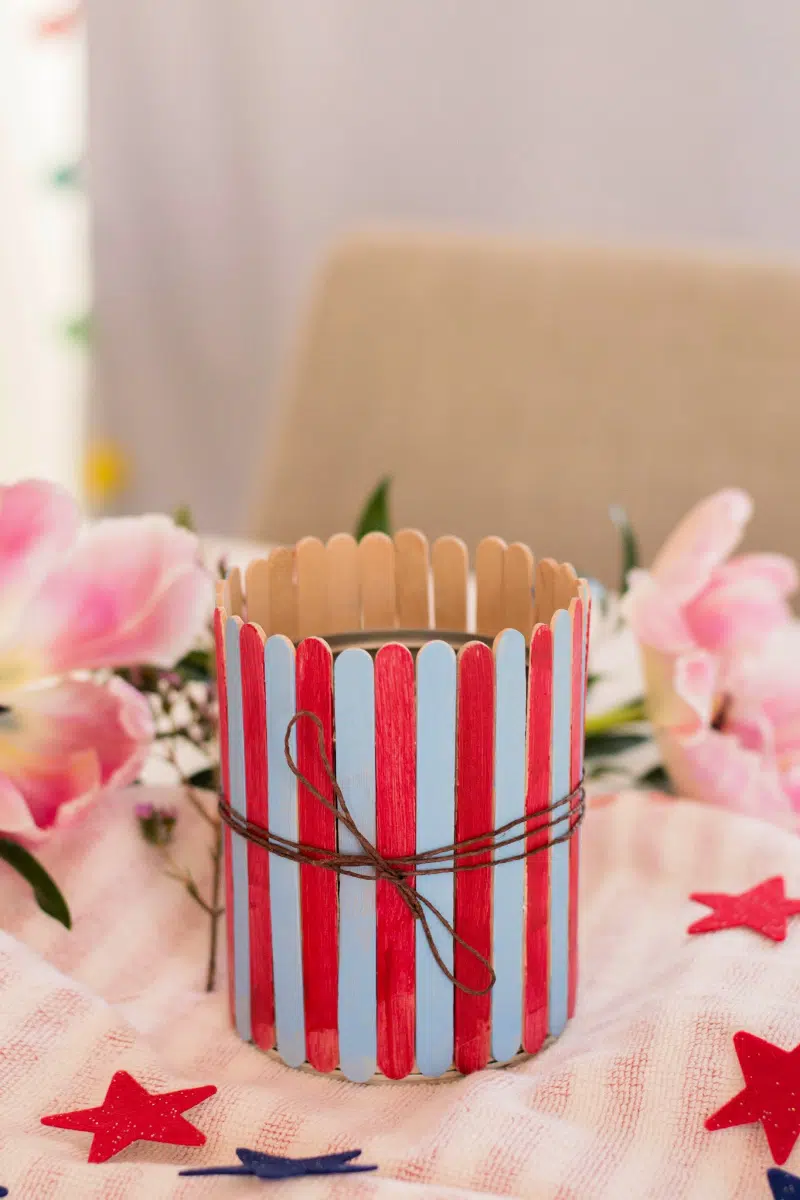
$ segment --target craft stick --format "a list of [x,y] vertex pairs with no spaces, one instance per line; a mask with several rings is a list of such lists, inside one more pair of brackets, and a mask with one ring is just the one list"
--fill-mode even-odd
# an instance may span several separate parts
[[399,531],[394,538],[395,549],[397,622],[401,629],[426,629],[430,627],[429,597],[428,593],[430,572],[428,542],[424,535],[417,530],[407,529]]
[[251,561],[246,570],[246,588],[248,621],[258,625],[267,635],[271,632],[269,599],[270,595],[270,572],[267,558],[259,558]]
[[[268,851],[252,842],[247,843],[249,913],[251,1016],[253,1039],[263,1050],[272,1049],[275,1043],[275,1022],[270,897],[270,857]],[[247,818],[264,828],[269,828],[269,813],[267,783],[266,709],[264,663],[264,634],[259,626],[248,624],[241,629],[240,639]]]
[[[431,641],[422,647],[416,661],[417,691],[417,774],[416,847],[417,854],[452,844],[455,838],[456,659],[454,649],[441,641]],[[434,959],[421,927],[417,921],[416,934],[416,1060],[418,1069],[424,1076],[439,1077],[452,1066],[454,1050],[453,1020],[454,988]],[[454,911],[454,884],[452,874],[419,875],[416,885],[419,893],[437,907],[452,926]],[[435,919],[430,928],[439,953],[452,974],[453,968],[453,940]]]
[[[230,803],[229,762],[229,738],[227,712],[227,690],[225,656],[225,608],[217,607],[214,614],[214,628],[219,732],[220,769],[222,793],[226,801]],[[235,995],[233,905],[233,877],[231,855],[231,831],[229,825],[223,824],[223,846],[225,889],[227,979],[230,1020],[235,1021]]]
[[[584,772],[586,704],[588,685],[590,634],[591,622],[591,592],[586,579],[579,579],[579,594],[582,604],[582,632],[581,665],[582,689],[580,700],[579,733],[579,757],[578,776],[582,779]],[[570,974],[568,984],[568,1017],[574,1016],[579,968],[579,953],[578,905],[577,900],[574,908],[575,918],[571,927],[570,944]],[[581,834],[580,829],[571,840],[577,845],[569,869],[579,878],[580,850],[580,840]]]
[[357,631],[361,628],[361,614],[358,551],[356,541],[350,534],[337,534],[330,538],[326,546],[328,589],[328,631],[332,634]]
[[[388,643],[377,652],[375,663],[375,704],[377,845],[384,857],[413,855],[416,843],[414,663],[408,647]],[[415,919],[393,884],[385,879],[377,881],[377,1022],[378,1068],[390,1079],[401,1079],[413,1070],[415,1039]]]
[[[234,982],[235,1022],[238,1034],[245,1041],[251,1041],[251,1006],[248,867],[247,842],[242,836],[232,833],[231,860],[233,883]],[[246,816],[245,758],[240,654],[240,631],[243,623],[238,616],[230,616],[226,623],[225,636],[229,749],[229,802],[231,809],[242,817]]]
[[451,631],[465,631],[467,627],[467,591],[468,557],[467,547],[462,540],[454,537],[441,537],[433,545],[431,555],[434,589],[434,604],[435,628]]
[[560,564],[556,579],[556,591],[555,598],[557,608],[569,609],[572,600],[578,597],[579,591],[579,582],[575,571],[570,563]]
[[[376,906],[375,882],[366,871],[364,879],[341,876],[339,883],[339,989],[338,1022],[341,1071],[353,1082],[365,1082],[375,1074],[377,1061]],[[334,698],[336,741],[336,775],[355,823],[367,839],[375,845],[376,837],[375,746],[375,708],[373,659],[364,649],[346,649],[336,660],[334,670]],[[358,841],[347,829],[339,825],[339,849],[341,853],[362,854],[363,850]]]
[[[215,603],[217,608],[228,609],[228,597],[226,581],[218,578],[215,582]],[[226,611],[225,615],[228,615]]]
[[318,538],[307,537],[298,542],[296,546],[297,600],[298,612],[298,635],[300,639],[310,636],[324,636],[328,631],[327,574],[327,563],[325,547]]
[[[306,1056],[310,1064],[321,1072],[331,1072],[338,1065],[338,891],[336,874],[312,864],[302,864],[301,869],[301,897],[303,961],[306,1031]],[[307,638],[298,645],[296,660],[297,712],[306,710],[316,714],[322,721],[326,754],[332,764],[332,655],[327,643],[317,638]],[[298,788],[299,842],[324,850],[335,851],[337,843],[336,817],[301,783]],[[318,727],[306,717],[297,724],[297,763],[300,771],[326,799],[333,803],[332,787],[320,756]]]
[[[577,788],[581,780],[584,731],[584,715],[583,711],[584,693],[585,622],[582,597],[571,601],[569,610],[572,628],[570,771],[570,790]],[[574,1011],[577,983],[579,845],[580,831],[576,830],[569,842],[568,972],[567,1016],[571,1017]]]
[[[557,1037],[566,1026],[568,1007],[568,992],[570,852],[569,843],[565,841],[553,846],[550,853],[550,963],[548,1033]],[[571,741],[570,737],[572,626],[570,613],[560,608],[550,622],[553,635],[553,702],[551,796],[550,804],[554,804],[568,795],[570,788]],[[569,830],[569,810],[565,805],[551,815],[559,818],[552,827],[551,840],[555,840]]]
[[505,600],[504,579],[505,569],[506,543],[498,537],[486,537],[478,544],[475,564],[477,595],[477,614],[476,625],[477,633],[483,636],[493,638],[500,632],[504,625]]
[[[542,849],[526,858],[524,1026],[523,1031],[523,1048],[530,1053],[536,1053],[546,1040],[548,1026],[549,948],[549,853]],[[534,628],[530,650],[529,680],[526,811],[530,814],[543,812],[550,804],[553,645],[552,632],[548,625],[539,624]],[[546,828],[530,834],[527,840],[528,851],[546,845],[551,833]],[[544,814],[528,828],[544,824],[549,818]]]
[[[586,579],[579,578],[579,595],[582,599],[583,609],[584,640],[583,655],[584,691],[583,710],[584,721],[585,723],[586,694],[588,687],[589,657],[591,626],[591,589]],[[585,751],[585,745],[582,745],[582,756]]]
[[[456,841],[473,837],[493,828],[493,774],[494,688],[492,651],[484,643],[470,642],[458,654]],[[469,855],[467,862],[487,864],[484,869],[457,872],[455,876],[455,930],[467,944],[490,961],[492,957],[492,850],[482,850],[478,844],[478,853]],[[456,988],[454,1011],[456,1069],[465,1074],[486,1067],[490,1054],[491,995],[472,996]],[[457,942],[454,957],[456,978],[474,989],[485,987],[488,981],[487,969]]]
[[505,612],[503,626],[515,629],[522,633],[527,643],[530,641],[534,622],[533,618],[534,610],[533,592],[534,576],[534,558],[529,548],[521,543],[513,543],[507,550],[505,558],[504,591],[504,606]]
[[548,558],[537,561],[535,572],[535,591],[534,614],[535,623],[549,624],[558,606],[556,601],[557,585],[557,577],[559,565],[555,560]]
[[229,615],[238,616],[244,620],[245,614],[244,599],[242,589],[241,573],[239,567],[232,567],[228,572],[227,579],[229,602]]
[[297,642],[297,592],[294,574],[294,548],[278,547],[269,556],[267,569],[269,584],[269,625],[270,633],[282,634]]
[[396,627],[395,554],[393,541],[386,534],[375,532],[366,535],[358,545],[362,619],[364,629],[390,629]]
[[[285,1063],[298,1068],[305,1060],[305,1028],[300,895],[300,870],[298,863],[273,855],[270,861],[270,902],[272,937],[277,1050]],[[281,634],[267,639],[264,657],[266,690],[267,734],[267,756],[270,828],[275,835],[293,842],[298,840],[298,813],[297,782],[286,761],[284,747],[286,729],[296,710],[295,650],[290,640]],[[293,759],[297,761],[296,727],[291,733],[290,748]]]
[[[498,828],[525,815],[527,769],[526,758],[526,648],[524,634],[516,629],[507,629],[496,639],[494,647],[496,683],[494,775],[495,805],[493,825]],[[507,1061],[517,1054],[522,1043],[523,933],[525,862],[521,860],[498,865],[494,867],[493,963],[497,978],[491,994],[492,1057],[499,1062]],[[496,854],[496,859],[514,855],[523,844],[519,843]],[[523,827],[515,826],[513,835],[523,831]]]

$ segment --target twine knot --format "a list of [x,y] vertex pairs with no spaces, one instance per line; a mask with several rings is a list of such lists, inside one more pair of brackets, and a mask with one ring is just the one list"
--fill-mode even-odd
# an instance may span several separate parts
[[[219,815],[235,832],[272,853],[301,865],[311,865],[353,878],[383,880],[392,884],[421,928],[434,960],[447,979],[460,991],[475,996],[487,995],[496,981],[496,974],[489,960],[463,938],[437,907],[417,889],[412,881],[416,876],[494,868],[502,864],[522,860],[567,840],[573,836],[585,814],[585,795],[582,782],[566,796],[546,808],[521,816],[490,832],[460,840],[446,846],[405,856],[386,858],[358,827],[350,812],[326,750],[324,725],[318,714],[302,709],[289,720],[284,740],[284,752],[287,766],[303,787],[328,809],[357,842],[361,850],[359,855],[326,850],[283,838],[249,820],[231,808],[225,797],[219,799]],[[291,735],[300,718],[309,718],[317,728],[320,759],[333,793],[333,801],[325,796],[298,767],[291,752]],[[488,981],[483,988],[474,988],[457,978],[440,953],[431,929],[428,913],[438,921],[447,934],[484,968]],[[568,820],[568,828],[558,836],[531,844],[531,839]],[[529,843],[518,853],[498,858],[497,852],[526,839]],[[527,826],[541,818],[549,818],[531,829]],[[505,837],[520,826],[524,826],[521,831]]]

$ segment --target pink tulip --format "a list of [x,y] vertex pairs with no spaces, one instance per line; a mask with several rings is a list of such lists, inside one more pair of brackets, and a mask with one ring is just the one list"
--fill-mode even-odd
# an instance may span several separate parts
[[116,677],[106,684],[70,674],[100,668],[141,664],[170,665],[191,647],[210,614],[210,578],[200,563],[197,538],[160,515],[104,521],[82,529],[75,501],[54,485],[32,480],[0,489],[0,831],[31,843],[71,820],[107,789],[129,784],[139,775],[153,736],[153,719],[145,697]]
[[650,713],[666,767],[680,794],[769,819],[786,827],[795,827],[800,817],[800,625],[792,619],[787,599],[798,586],[798,571],[790,559],[778,555],[749,554],[727,559],[739,541],[752,512],[752,500],[742,491],[731,489],[714,494],[691,510],[666,542],[650,571],[632,571],[624,608],[641,647]]

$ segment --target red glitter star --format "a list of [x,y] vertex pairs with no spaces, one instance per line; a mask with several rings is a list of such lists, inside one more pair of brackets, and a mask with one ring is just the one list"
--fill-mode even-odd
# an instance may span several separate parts
[[710,893],[693,893],[690,899],[711,907],[714,911],[691,925],[687,932],[691,934],[710,932],[729,928],[748,927],[776,941],[785,940],[787,930],[787,918],[800,912],[800,900],[786,898],[784,879],[777,875],[740,894]]
[[785,1163],[800,1134],[800,1044],[789,1052],[747,1032],[740,1031],[733,1036],[734,1045],[746,1084],[745,1088],[705,1121],[705,1127],[711,1131],[761,1121],[773,1156],[778,1164]]
[[143,1140],[178,1145],[199,1146],[206,1142],[205,1135],[180,1114],[216,1093],[217,1089],[214,1085],[186,1089],[152,1095],[125,1070],[114,1073],[102,1105],[87,1109],[42,1117],[42,1125],[94,1133],[88,1162],[104,1162],[137,1140]]

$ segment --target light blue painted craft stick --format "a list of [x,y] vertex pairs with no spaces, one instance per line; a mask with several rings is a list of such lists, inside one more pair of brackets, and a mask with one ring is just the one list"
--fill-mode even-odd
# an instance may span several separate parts
[[[549,1033],[557,1037],[566,1026],[568,1003],[569,839],[553,847],[550,853],[550,969],[549,992]],[[551,804],[566,797],[570,792],[571,720],[571,695],[572,621],[567,610],[558,610],[553,619],[553,697],[551,793]],[[569,805],[564,804],[550,818],[560,818],[551,828],[551,837],[555,839],[569,831]]]
[[[338,1021],[341,1071],[353,1082],[366,1082],[376,1071],[377,1044],[376,887],[374,878],[359,879],[342,875],[339,882],[339,994]],[[376,843],[374,668],[371,656],[363,649],[348,649],[339,655],[334,668],[334,704],[336,739],[336,775],[345,800],[356,825],[371,843]],[[340,853],[364,854],[358,840],[340,823],[338,827]]]
[[[508,1061],[520,1050],[522,1035],[524,859],[515,862],[497,865],[494,870],[493,923],[493,965],[497,978],[492,991],[492,1057],[499,1062]],[[495,645],[496,684],[495,745],[495,828],[525,815],[526,787],[526,687],[525,638],[519,630],[509,629],[501,634]],[[495,857],[499,859],[517,854],[524,848],[524,840],[499,851]],[[500,837],[512,837],[525,831],[521,824]]]
[[[231,830],[231,857],[233,877],[234,991],[234,1012],[237,1031],[243,1040],[250,1041],[252,1036],[251,1009],[248,856],[248,842],[240,835]],[[229,617],[226,623],[225,641],[229,752],[230,808],[240,816],[246,817],[246,790],[240,648],[241,618]]]
[[[276,1022],[276,1046],[281,1057],[289,1066],[298,1067],[305,1061],[305,1025],[303,987],[299,865],[272,854],[270,858],[270,895]],[[297,781],[286,763],[284,741],[287,727],[296,710],[295,675],[295,652],[291,641],[282,635],[274,635],[265,642],[266,709],[267,713],[267,753],[270,825],[273,833],[291,841],[298,840]],[[292,757],[296,762],[296,737],[293,729],[290,742]]]
[[[582,590],[582,657],[580,718],[581,728],[585,730],[586,687],[588,663],[588,646],[587,637],[589,622],[589,606],[591,602],[591,590],[587,587]],[[584,773],[585,736],[581,741],[581,775]],[[580,828],[576,836],[580,837]]]
[[[456,657],[452,648],[439,640],[423,646],[417,657],[417,806],[416,842],[417,853],[452,844],[455,838],[456,684]],[[435,962],[419,921],[416,930],[416,1057],[418,1070],[425,1076],[438,1077],[452,1066],[454,1051],[454,988]],[[451,925],[454,919],[454,876],[450,873],[417,876],[416,886],[419,892],[436,906]],[[452,974],[454,958],[453,941],[436,918],[426,910],[435,945]]]

